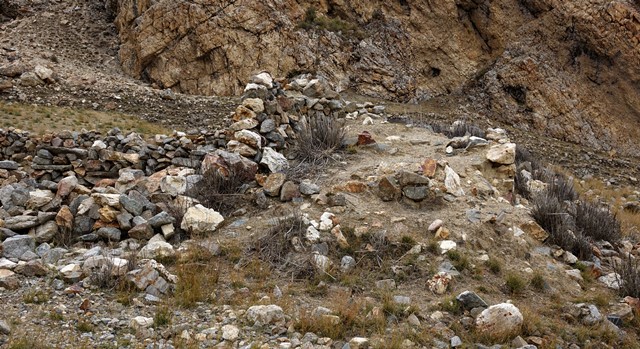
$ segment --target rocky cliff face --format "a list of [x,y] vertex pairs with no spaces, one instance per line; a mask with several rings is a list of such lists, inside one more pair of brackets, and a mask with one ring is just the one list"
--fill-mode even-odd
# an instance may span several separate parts
[[[301,71],[316,71],[344,89],[351,87],[364,94],[399,100],[423,99],[457,89],[496,57],[510,31],[522,24],[509,18],[526,19],[516,13],[519,8],[491,5],[491,9],[499,12],[506,23],[477,23],[474,5],[453,1],[386,2],[382,1],[243,1],[166,1],[124,0],[119,2],[116,21],[122,42],[120,54],[124,70],[134,76],[147,78],[163,87],[170,87],[188,93],[217,94],[238,94],[243,86],[242,82],[257,70],[266,69],[277,75],[285,75]],[[508,27],[497,35],[484,35],[477,27]],[[316,14],[308,13],[309,8],[316,8]]]
[[470,96],[474,110],[567,140],[606,150],[617,148],[619,153],[640,155],[630,145],[639,137],[640,105],[638,98],[640,73],[640,17],[638,1],[624,0],[524,0],[360,1],[338,0],[304,1],[287,0],[249,1],[172,1],[120,0],[116,7],[116,22],[121,40],[120,57],[124,71],[135,77],[147,79],[161,87],[194,94],[240,94],[243,83],[251,74],[264,69],[279,76],[308,71],[325,77],[342,89],[352,89],[359,93],[399,101],[418,101],[456,92]]

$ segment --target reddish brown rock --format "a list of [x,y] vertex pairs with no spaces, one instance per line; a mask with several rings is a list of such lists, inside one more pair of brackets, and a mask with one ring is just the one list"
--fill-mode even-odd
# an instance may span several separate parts
[[364,131],[359,134],[358,135],[358,139],[356,144],[360,146],[364,145],[373,144],[377,142],[373,139],[371,134],[367,131]]

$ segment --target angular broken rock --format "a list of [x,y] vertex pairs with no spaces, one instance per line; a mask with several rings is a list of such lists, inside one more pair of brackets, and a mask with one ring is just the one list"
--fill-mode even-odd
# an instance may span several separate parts
[[96,234],[100,237],[109,241],[120,241],[121,236],[121,232],[120,229],[113,227],[102,227],[97,230]]
[[506,143],[492,146],[488,151],[486,157],[489,161],[493,163],[505,165],[509,165],[515,163],[516,145],[515,143]]
[[311,260],[312,264],[316,269],[320,271],[325,272],[327,271],[331,264],[331,263],[330,259],[326,256],[315,253],[311,256]]
[[246,315],[247,319],[255,325],[253,326],[261,326],[284,322],[285,318],[283,309],[281,307],[271,304],[273,305],[256,305],[251,307],[247,310]]
[[283,173],[271,173],[267,178],[263,186],[264,193],[270,196],[279,196],[281,188],[284,184],[287,176]]
[[58,183],[57,189],[56,196],[61,198],[65,198],[77,187],[79,183],[77,178],[74,176],[69,176],[60,180]]
[[4,224],[4,228],[9,229],[14,231],[18,231],[35,227],[40,224],[38,217],[34,216],[20,215],[21,216],[16,216],[5,219]]
[[136,269],[127,273],[127,279],[135,284],[138,289],[157,296],[161,294],[166,294],[171,288],[171,284],[175,284],[177,281],[177,277],[169,273],[163,265],[151,259],[149,260],[138,269]]
[[3,256],[7,258],[20,258],[24,253],[29,252],[33,252],[35,249],[35,241],[33,237],[29,235],[15,235],[17,236],[10,237],[3,242]]
[[264,147],[262,150],[262,158],[260,164],[267,166],[270,172],[274,173],[279,172],[286,170],[289,166],[289,162],[284,155],[269,147]]
[[38,243],[48,242],[52,240],[57,235],[58,231],[58,226],[55,221],[49,221],[42,225],[37,227],[35,231],[36,235],[35,238]]
[[470,291],[465,291],[457,295],[456,300],[461,303],[462,307],[465,309],[470,310],[474,308],[487,308],[488,304],[480,297],[474,292]]
[[148,219],[147,223],[148,222],[153,228],[157,228],[160,227],[164,225],[171,224],[175,222],[175,218],[166,212],[163,211]]
[[308,180],[304,180],[300,183],[299,187],[299,191],[303,194],[306,195],[311,195],[316,194],[320,192],[320,187],[316,184]]
[[234,138],[238,141],[249,146],[254,149],[260,149],[262,146],[262,137],[257,133],[244,129],[246,130],[241,130],[234,133]]
[[211,232],[215,231],[219,224],[223,222],[224,220],[223,216],[219,213],[212,209],[209,209],[199,204],[188,209],[184,216],[181,224],[181,228],[186,231],[197,234]]
[[210,171],[214,170],[224,177],[237,176],[241,178],[253,179],[259,166],[254,162],[240,155],[220,149],[219,149],[212,153],[208,153],[204,158],[201,165],[201,173],[205,174]]
[[28,209],[36,209],[40,208],[50,202],[54,197],[54,193],[49,190],[41,190],[40,189],[33,191],[29,192],[29,198],[26,204]]
[[166,176],[161,180],[160,185],[162,192],[167,193],[173,196],[177,196],[185,193],[187,186],[187,181],[185,176],[181,176]]
[[392,176],[384,176],[379,180],[378,185],[378,195],[382,201],[391,201],[398,200],[402,193],[400,185],[396,178]]
[[549,234],[534,221],[528,221],[520,226],[520,229],[533,238],[541,242],[544,242],[549,236]]
[[427,281],[427,285],[430,290],[434,293],[440,295],[444,294],[447,290],[448,286],[452,279],[452,276],[446,272],[440,272],[435,275],[429,280]]
[[146,240],[151,238],[154,234],[153,229],[150,224],[149,224],[145,222],[137,225],[128,231],[128,233],[129,237],[140,240]]
[[445,185],[447,192],[455,196],[463,196],[465,195],[464,191],[461,186],[460,182],[460,178],[458,174],[452,169],[448,165],[445,168]]
[[130,327],[134,329],[134,330],[138,330],[144,328],[150,327],[154,322],[153,318],[150,318],[141,316],[137,316],[133,318],[132,318],[130,322]]
[[264,110],[264,102],[262,99],[258,98],[247,98],[243,100],[242,105],[250,109],[256,113],[262,113]]
[[171,258],[175,257],[176,253],[171,244],[167,243],[164,239],[162,235],[158,234],[151,238],[147,244],[141,249],[139,253],[139,257],[146,259]]

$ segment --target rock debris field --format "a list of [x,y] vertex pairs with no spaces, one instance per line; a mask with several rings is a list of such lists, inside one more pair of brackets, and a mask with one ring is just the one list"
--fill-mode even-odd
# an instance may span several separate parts
[[[595,238],[583,229],[569,234],[571,242],[559,241],[559,229],[549,231],[547,221],[535,215],[536,198],[563,182],[557,177],[540,175],[535,160],[526,158],[504,129],[482,129],[460,122],[444,126],[388,123],[385,106],[345,101],[326,80],[306,74],[290,79],[275,79],[267,71],[251,77],[227,128],[212,131],[175,132],[146,139],[137,133],[72,131],[36,136],[15,128],[0,129],[0,346],[4,348],[341,348],[632,348],[638,337],[633,326],[639,299],[616,293],[627,285],[619,265],[639,251],[632,236]],[[580,228],[580,204],[562,203]],[[340,143],[324,149],[310,141],[330,143],[333,137]]]

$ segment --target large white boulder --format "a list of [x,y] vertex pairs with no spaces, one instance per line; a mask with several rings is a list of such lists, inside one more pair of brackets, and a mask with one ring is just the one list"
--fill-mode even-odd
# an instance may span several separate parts
[[480,314],[476,319],[476,330],[480,333],[494,339],[504,339],[516,335],[520,332],[523,322],[523,317],[520,311],[515,305],[508,303],[501,303],[489,307],[480,313]]
[[493,163],[505,165],[509,165],[515,163],[516,147],[516,143],[506,143],[492,146],[488,151],[486,156],[489,161]]

